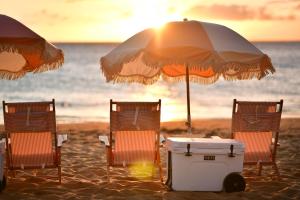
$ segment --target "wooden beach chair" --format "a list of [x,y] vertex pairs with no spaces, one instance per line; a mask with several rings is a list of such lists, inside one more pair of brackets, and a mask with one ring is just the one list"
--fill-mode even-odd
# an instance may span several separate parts
[[14,175],[16,170],[36,169],[51,168],[58,168],[58,179],[61,184],[61,148],[62,144],[66,139],[67,135],[57,135],[56,128],[55,101],[54,100],[47,102],[37,102],[7,103],[3,100],[4,128],[5,126],[6,142],[7,146],[6,150],[7,154],[6,158],[7,174],[12,171]]
[[161,101],[155,102],[117,102],[110,100],[110,133],[109,138],[106,136],[99,136],[100,141],[106,145],[107,159],[107,171],[109,177],[109,171],[111,166],[119,166],[124,167],[144,162],[151,163],[153,167],[152,170],[155,171],[154,166],[158,166],[161,182],[162,180],[162,170],[160,162],[160,156],[159,152],[160,142],[160,123]]
[[272,165],[275,171],[278,176],[280,175],[278,168],[276,164],[276,152],[278,144],[278,140],[281,117],[282,112],[283,100],[276,102],[260,102],[238,101],[235,98],[233,102],[232,121],[232,138],[242,141],[245,145],[244,164],[254,165],[258,165],[258,175],[261,175],[262,165]]

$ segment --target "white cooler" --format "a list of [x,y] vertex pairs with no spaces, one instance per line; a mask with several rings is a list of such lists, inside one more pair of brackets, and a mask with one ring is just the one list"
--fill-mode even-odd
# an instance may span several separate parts
[[222,139],[218,137],[208,138],[187,138],[171,137],[167,139],[166,145],[168,153],[168,179],[166,183],[171,189],[178,191],[222,191],[224,184],[228,184],[224,186],[230,189],[224,191],[229,191],[231,192],[245,189],[245,183],[243,178],[239,173],[243,171],[244,146],[241,142],[231,139]]

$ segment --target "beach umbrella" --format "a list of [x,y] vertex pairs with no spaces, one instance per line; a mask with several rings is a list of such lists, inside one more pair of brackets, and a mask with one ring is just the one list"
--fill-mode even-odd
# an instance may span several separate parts
[[15,79],[19,78],[23,76],[28,72],[42,72],[48,70],[56,69],[63,64],[64,60],[63,52],[50,43],[27,27],[18,21],[12,18],[5,15],[0,15],[0,78],[9,79]]
[[165,80],[176,81],[186,81],[187,97],[187,120],[188,132],[191,133],[190,98],[189,81],[205,84],[210,84],[215,82],[221,77],[226,80],[239,80],[256,78],[260,79],[269,73],[275,72],[269,57],[240,35],[234,31],[224,26],[216,24],[197,21],[189,21],[185,20],[178,22],[170,22],[160,29],[150,28],[138,33],[119,45],[101,59],[101,67],[107,81],[120,82],[136,82],[144,84],[152,84],[161,77]]

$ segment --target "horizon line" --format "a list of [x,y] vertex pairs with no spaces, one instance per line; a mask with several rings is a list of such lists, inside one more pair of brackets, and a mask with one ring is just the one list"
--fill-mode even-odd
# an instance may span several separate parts
[[[108,44],[106,45],[119,44],[123,42],[121,41],[50,41],[51,43],[60,44]],[[248,40],[252,43],[299,43],[300,41],[300,40],[252,40]]]

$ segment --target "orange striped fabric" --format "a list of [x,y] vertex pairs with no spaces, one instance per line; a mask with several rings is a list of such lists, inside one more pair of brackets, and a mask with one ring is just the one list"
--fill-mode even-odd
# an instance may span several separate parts
[[271,162],[272,160],[271,148],[272,140],[272,132],[235,132],[234,134],[234,138],[244,143],[245,147],[244,162],[259,162],[257,161],[266,162]]
[[11,164],[13,168],[39,167],[53,166],[55,161],[55,156],[54,151],[52,145],[52,132],[34,132],[30,133],[26,132],[26,133],[19,132],[17,133],[10,133],[11,147]]
[[114,165],[124,165],[133,164],[133,163],[146,161],[150,162],[154,162],[155,158],[156,148],[155,150],[156,144],[156,135],[157,135],[155,131],[115,131],[115,148],[113,152],[113,156],[114,160],[113,161]]

